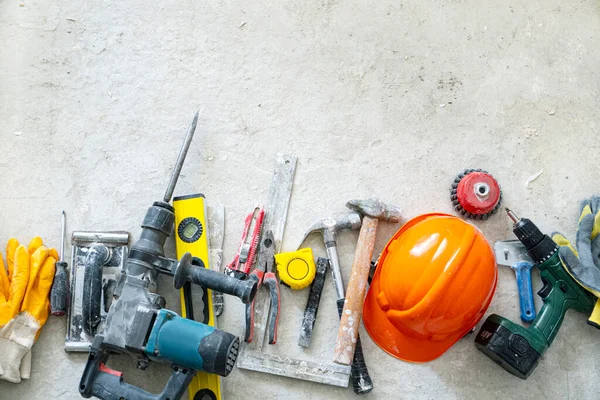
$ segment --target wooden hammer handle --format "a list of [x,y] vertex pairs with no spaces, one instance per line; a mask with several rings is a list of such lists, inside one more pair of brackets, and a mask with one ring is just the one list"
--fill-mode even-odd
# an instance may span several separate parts
[[347,365],[351,365],[358,336],[358,330],[361,320],[363,306],[377,230],[378,223],[378,219],[364,215],[358,241],[350,279],[348,285],[345,302],[337,337],[334,353],[333,361],[340,364]]

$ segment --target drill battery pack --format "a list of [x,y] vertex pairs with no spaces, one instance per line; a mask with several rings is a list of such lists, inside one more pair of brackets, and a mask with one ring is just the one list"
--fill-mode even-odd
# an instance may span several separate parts
[[493,313],[484,323],[481,328],[475,339],[475,343],[476,347],[491,359],[510,373],[522,379],[527,379],[540,360],[541,356],[530,344],[526,338],[519,334],[512,332],[502,325],[507,320]]

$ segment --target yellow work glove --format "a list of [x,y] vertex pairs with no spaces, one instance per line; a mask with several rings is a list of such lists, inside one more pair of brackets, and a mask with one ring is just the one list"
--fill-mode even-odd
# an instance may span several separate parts
[[[19,251],[19,257],[20,261],[15,258],[17,251],[20,246],[18,241],[13,238],[8,241],[6,250],[7,258],[7,269],[5,269],[0,255],[0,329],[5,325],[20,312],[22,305],[22,301],[25,295],[30,274],[28,253],[30,255],[43,245],[41,238],[36,237],[31,240],[26,251]],[[21,379],[27,379],[30,377],[31,363],[31,353],[29,350],[21,361],[20,372]],[[19,266],[15,272],[15,262]]]
[[[580,214],[576,239],[576,250],[565,236],[556,232],[552,234],[552,239],[560,246],[559,253],[563,265],[568,272],[579,284],[597,297],[600,297],[600,196],[593,196],[591,199],[583,201],[580,206]],[[600,329],[600,300],[597,300],[594,310],[588,321],[589,324]]]
[[3,264],[0,257],[0,300],[0,379],[16,383],[20,382],[21,377],[28,378],[30,367],[29,351],[49,315],[49,295],[54,275],[55,268],[54,264],[59,259],[56,250],[44,247],[40,238],[34,238],[27,249],[14,239],[9,240],[7,247],[7,269]]

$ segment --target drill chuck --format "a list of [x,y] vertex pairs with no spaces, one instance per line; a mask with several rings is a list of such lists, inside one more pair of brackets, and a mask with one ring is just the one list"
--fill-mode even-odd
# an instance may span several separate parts
[[525,247],[530,256],[535,263],[539,264],[547,260],[558,251],[558,247],[554,241],[547,235],[542,233],[532,221],[526,218],[518,218],[512,211],[507,208],[506,210],[509,216],[514,221],[513,232],[518,239]]
[[144,251],[148,253],[162,256],[164,253],[164,245],[168,236],[170,235],[174,227],[174,209],[170,204],[158,201],[154,203],[147,211],[141,226],[143,228],[139,240],[133,245],[133,249]]

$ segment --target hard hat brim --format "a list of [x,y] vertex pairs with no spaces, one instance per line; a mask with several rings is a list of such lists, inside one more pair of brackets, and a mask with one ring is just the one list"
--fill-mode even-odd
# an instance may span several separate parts
[[382,349],[389,354],[401,360],[416,363],[421,363],[431,361],[439,357],[466,334],[472,329],[472,327],[454,335],[445,336],[443,340],[430,340],[409,336],[400,331],[389,321],[384,312],[379,306],[375,296],[370,294],[378,292],[377,288],[373,287],[374,291],[370,290],[365,300],[363,311],[363,316],[369,316],[362,319],[367,332],[375,343]]

